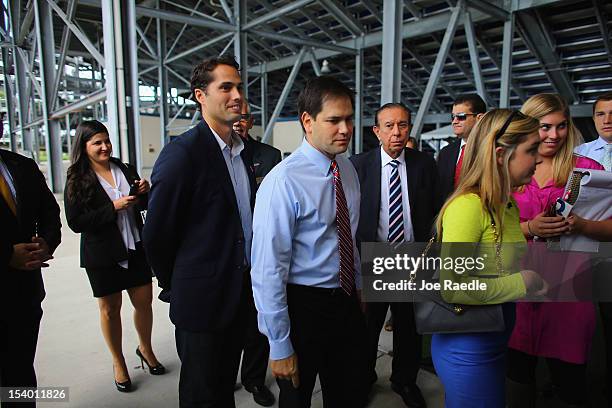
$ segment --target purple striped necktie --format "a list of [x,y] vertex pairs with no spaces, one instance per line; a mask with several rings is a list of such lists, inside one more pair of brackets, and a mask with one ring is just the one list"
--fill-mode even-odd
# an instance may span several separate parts
[[389,225],[388,242],[404,242],[404,232],[403,213],[401,185],[398,166],[399,166],[399,161],[393,160],[389,163],[392,167],[389,189]]
[[336,222],[338,234],[338,244],[340,260],[340,286],[346,294],[351,295],[355,287],[353,243],[348,208],[346,199],[343,188],[338,165],[336,161],[332,159],[331,164],[331,168],[334,178],[334,183],[336,203]]

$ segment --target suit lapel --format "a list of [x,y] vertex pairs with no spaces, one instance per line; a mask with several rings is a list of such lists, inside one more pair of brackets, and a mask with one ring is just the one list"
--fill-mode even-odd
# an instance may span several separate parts
[[366,174],[369,176],[364,184],[362,194],[366,203],[369,203],[369,208],[367,208],[365,214],[370,214],[369,218],[372,220],[372,225],[371,230],[375,241],[376,237],[376,234],[379,222],[381,199],[381,163],[380,148],[372,150],[371,157],[369,158],[368,163],[369,168]]
[[[23,192],[20,187],[26,185],[27,180],[24,180],[18,160],[14,160],[6,155],[2,155],[2,159],[8,170],[11,176],[13,183],[12,183],[16,193],[16,204],[17,212],[16,217],[18,221],[21,220],[23,200]],[[11,216],[15,217],[5,201],[2,198],[2,203]]]

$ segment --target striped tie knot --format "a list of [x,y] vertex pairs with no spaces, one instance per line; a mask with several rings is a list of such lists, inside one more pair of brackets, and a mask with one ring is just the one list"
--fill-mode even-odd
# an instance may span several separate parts
[[389,163],[393,168],[394,170],[398,168],[399,164],[400,164],[398,160],[393,160]]

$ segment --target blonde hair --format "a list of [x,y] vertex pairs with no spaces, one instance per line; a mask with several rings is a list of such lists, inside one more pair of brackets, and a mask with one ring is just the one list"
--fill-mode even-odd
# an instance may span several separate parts
[[538,120],[545,116],[555,112],[559,112],[563,114],[567,122],[568,135],[565,141],[552,159],[552,165],[553,181],[556,186],[564,186],[574,167],[575,163],[573,153],[575,148],[584,142],[581,133],[576,127],[571,117],[568,105],[564,99],[558,94],[542,93],[531,97],[522,105],[521,112]]
[[[445,210],[454,199],[464,194],[473,193],[479,196],[484,209],[493,213],[500,231],[503,231],[503,212],[512,192],[511,178],[508,169],[508,164],[518,145],[526,140],[527,136],[538,131],[540,123],[535,119],[507,109],[495,109],[486,113],[471,130],[465,150],[458,186],[453,194],[447,199],[440,212],[436,221],[436,226],[440,240],[442,229],[442,221]],[[496,147],[504,147],[503,160],[503,165],[498,167]],[[510,118],[510,115],[514,115],[502,135],[498,134]]]

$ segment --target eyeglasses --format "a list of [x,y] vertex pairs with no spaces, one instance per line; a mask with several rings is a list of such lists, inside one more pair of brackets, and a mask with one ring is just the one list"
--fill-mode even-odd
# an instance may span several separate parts
[[517,117],[520,119],[525,119],[526,117],[524,114],[517,110],[513,110],[506,120],[503,125],[500,129],[496,134],[495,137],[495,141],[496,141],[504,135],[507,129],[513,120],[513,119]]
[[451,112],[451,120],[452,122],[455,118],[460,121],[464,121],[466,120],[468,116],[476,116],[479,114],[473,113],[463,113],[453,114]]

